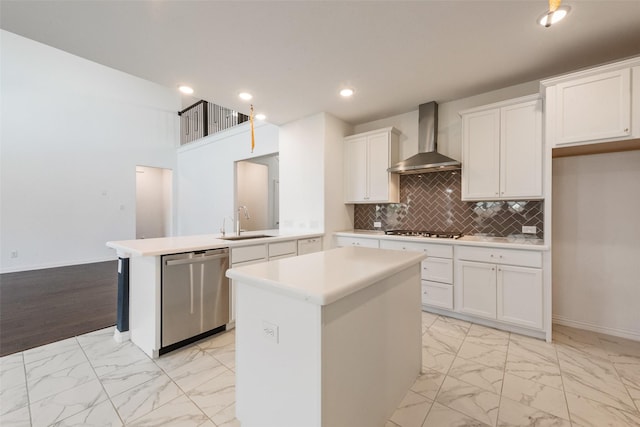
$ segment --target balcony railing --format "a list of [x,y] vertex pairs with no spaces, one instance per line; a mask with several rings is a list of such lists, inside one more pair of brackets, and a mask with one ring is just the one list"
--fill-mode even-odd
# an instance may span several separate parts
[[212,134],[236,126],[249,120],[249,116],[238,112],[234,110],[201,100],[178,113],[180,117],[180,144],[183,145]]

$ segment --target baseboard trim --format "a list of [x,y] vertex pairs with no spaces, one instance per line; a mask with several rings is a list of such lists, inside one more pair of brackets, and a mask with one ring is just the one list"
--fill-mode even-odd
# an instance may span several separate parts
[[561,316],[553,315],[552,319],[554,324],[562,325],[604,334],[619,337],[636,341],[640,341],[640,331],[632,331],[601,326],[588,322],[572,320]]
[[82,260],[56,263],[14,267],[4,268],[0,269],[0,274],[20,272],[53,268],[65,267],[79,265],[96,263],[110,261],[116,261],[118,258],[114,254],[114,256],[94,258],[95,259]]

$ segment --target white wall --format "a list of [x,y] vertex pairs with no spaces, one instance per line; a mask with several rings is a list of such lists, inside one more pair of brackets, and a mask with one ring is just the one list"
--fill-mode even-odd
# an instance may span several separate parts
[[[533,81],[469,97],[438,104],[438,129],[437,152],[461,161],[461,149],[462,139],[461,128],[462,124],[459,112],[463,110],[492,103],[537,93],[539,92],[539,82]],[[400,139],[400,158],[405,159],[418,152],[418,105],[415,110],[403,114],[371,122],[355,125],[354,134],[391,126],[395,127],[401,132]],[[430,102],[430,99],[423,102]]]
[[553,310],[554,320],[569,325],[640,340],[640,223],[639,219],[640,205],[640,151],[559,158],[553,160],[553,230],[552,235],[553,255]]
[[236,161],[278,152],[279,127],[262,122],[255,125],[255,151],[251,154],[249,124],[247,123],[207,137],[202,140],[179,148],[177,158],[177,171],[178,199],[177,203],[178,235],[186,235],[219,233],[225,217],[227,234],[234,230],[233,219],[235,217],[234,206],[235,191],[234,187],[235,165]]
[[237,190],[236,194],[238,206],[246,206],[249,217],[248,220],[243,212],[239,215],[240,221],[240,226],[242,230],[263,230],[271,228],[268,223],[269,203],[269,173],[267,165],[253,163],[248,161],[236,162],[236,184]]
[[[1,182],[0,259],[2,272],[17,271],[114,259],[115,252],[105,246],[105,241],[135,238],[135,168],[137,164],[171,169],[175,167],[175,150],[179,135],[177,112],[180,108],[180,97],[175,91],[7,32],[0,33],[1,77],[0,88],[2,125],[1,134]],[[17,251],[19,257],[11,258],[12,251]]]
[[280,136],[280,229],[286,232],[325,232],[324,249],[330,248],[334,231],[353,228],[353,205],[344,205],[343,160],[343,137],[353,132],[351,126],[326,113],[319,113],[282,126]]

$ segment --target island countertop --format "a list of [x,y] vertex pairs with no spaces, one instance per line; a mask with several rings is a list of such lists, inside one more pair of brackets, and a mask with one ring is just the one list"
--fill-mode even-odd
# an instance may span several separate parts
[[327,305],[368,286],[375,282],[395,274],[421,262],[427,256],[422,253],[360,247],[344,247],[295,257],[255,264],[229,269],[226,273],[228,277],[237,281],[264,287],[272,291],[321,305]]

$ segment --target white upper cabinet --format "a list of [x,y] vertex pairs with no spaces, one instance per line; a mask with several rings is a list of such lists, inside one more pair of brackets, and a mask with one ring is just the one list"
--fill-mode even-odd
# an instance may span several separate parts
[[399,203],[399,175],[386,172],[389,167],[398,162],[399,133],[394,127],[377,130],[346,137],[344,141],[345,147],[345,203]]
[[547,138],[552,148],[630,139],[640,137],[640,67],[640,59],[637,58],[550,79],[541,82],[546,99],[547,107],[546,114]]
[[464,111],[460,113],[462,117],[463,151],[462,174],[462,200],[538,199],[543,197],[542,184],[542,102],[537,95],[534,95]]

